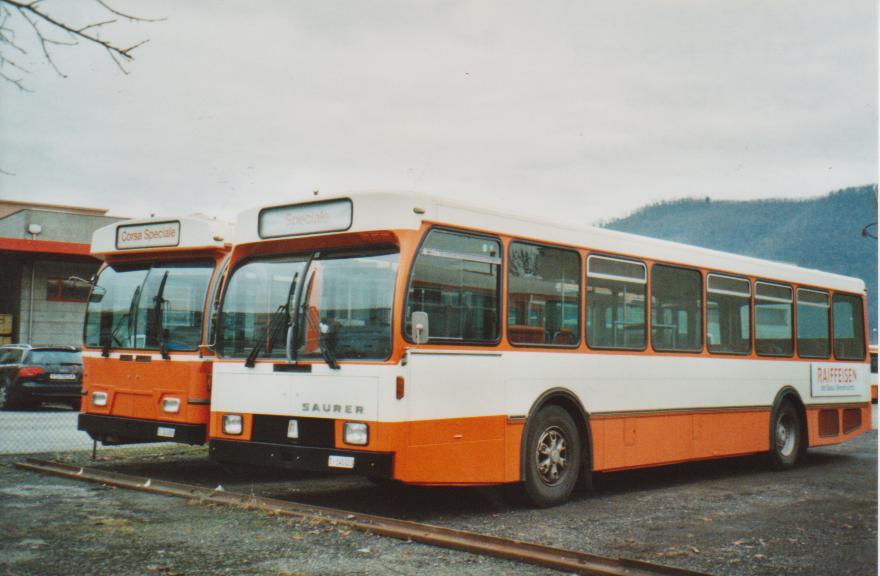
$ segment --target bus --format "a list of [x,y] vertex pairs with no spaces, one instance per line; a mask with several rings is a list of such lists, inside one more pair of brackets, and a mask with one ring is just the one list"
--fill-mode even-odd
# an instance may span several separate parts
[[766,452],[776,468],[793,467],[808,448],[845,442],[870,429],[864,283],[858,279],[598,228],[574,227],[413,194],[367,193],[264,207],[240,213],[218,320],[208,452],[218,462],[353,473],[417,485],[519,485],[534,504],[545,507],[565,502],[577,485],[588,487],[594,473]]
[[94,233],[90,252],[104,262],[93,281],[85,318],[83,356],[83,399],[77,427],[105,445],[159,442],[202,444],[206,441],[210,398],[213,316],[231,244],[232,224],[199,217],[127,220],[100,228]]

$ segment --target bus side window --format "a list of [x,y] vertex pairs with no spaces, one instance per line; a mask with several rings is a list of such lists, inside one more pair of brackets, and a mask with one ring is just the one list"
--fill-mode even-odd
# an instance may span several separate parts
[[647,274],[645,263],[603,256],[590,255],[587,260],[587,288],[586,321],[587,343],[591,348],[601,348],[643,350],[646,346],[646,326],[647,322],[645,305]]
[[825,292],[799,288],[797,292],[797,316],[796,323],[798,355],[802,357],[815,358],[828,358],[830,354],[829,311],[829,295]]
[[762,282],[755,282],[755,345],[757,354],[765,356],[791,356],[793,352],[792,295],[792,287]]
[[658,351],[702,351],[702,274],[696,270],[664,265],[655,265],[652,269],[652,347]]
[[751,297],[750,283],[747,279],[709,273],[707,277],[707,338],[708,348],[711,353],[738,354],[748,354],[751,349],[750,315]]
[[836,293],[833,297],[834,344],[835,358],[843,360],[864,360],[865,350],[862,299],[858,296]]
[[580,258],[578,252],[512,241],[509,251],[508,280],[508,338],[513,343],[530,345],[575,345],[579,342]]
[[[500,335],[500,289],[501,245],[498,239],[434,229],[428,234],[416,259],[407,298],[406,317],[407,321],[416,310],[428,313],[430,325],[430,340],[473,342],[496,342]],[[406,325],[407,338],[412,338],[412,326]]]

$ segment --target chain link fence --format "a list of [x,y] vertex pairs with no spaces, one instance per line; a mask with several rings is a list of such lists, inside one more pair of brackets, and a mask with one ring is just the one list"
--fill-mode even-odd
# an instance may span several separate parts
[[0,456],[17,455],[39,456],[58,460],[82,463],[93,461],[160,459],[174,455],[185,454],[197,455],[203,453],[207,458],[207,448],[203,446],[192,446],[175,443],[151,443],[105,446],[99,442],[94,442],[87,433],[77,429],[78,412],[63,404],[45,404],[38,408],[0,410]]

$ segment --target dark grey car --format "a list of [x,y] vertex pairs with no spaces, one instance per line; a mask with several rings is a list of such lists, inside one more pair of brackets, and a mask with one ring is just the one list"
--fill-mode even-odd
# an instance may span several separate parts
[[81,396],[82,380],[82,366],[81,353],[77,348],[60,346],[33,346],[22,344],[0,346],[0,409],[35,407],[44,402],[60,402],[68,404],[75,409],[79,409]]

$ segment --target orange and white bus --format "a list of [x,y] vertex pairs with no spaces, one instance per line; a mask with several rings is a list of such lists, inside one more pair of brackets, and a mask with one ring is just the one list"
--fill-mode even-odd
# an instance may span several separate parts
[[853,278],[597,228],[573,228],[416,195],[373,193],[250,210],[239,215],[227,284],[221,304],[211,406],[210,453],[216,461],[326,471],[346,471],[422,485],[522,484],[534,504],[551,505],[564,501],[579,481],[588,485],[593,473],[766,452],[778,468],[792,467],[809,447],[840,443],[871,429],[863,281]]
[[192,444],[205,443],[209,413],[212,352],[210,348],[213,313],[229,250],[232,225],[203,218],[189,217],[168,219],[157,218],[124,221],[101,228],[93,234],[91,253],[104,261],[93,285],[86,312],[83,354],[83,400],[77,427],[105,444],[169,441]]

